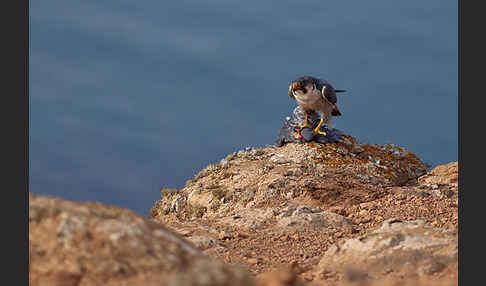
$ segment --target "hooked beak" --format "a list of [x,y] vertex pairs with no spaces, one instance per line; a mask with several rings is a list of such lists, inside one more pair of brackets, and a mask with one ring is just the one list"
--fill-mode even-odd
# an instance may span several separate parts
[[335,92],[338,93],[346,92],[346,90],[335,89]]
[[297,82],[293,82],[292,84],[292,88],[297,90],[301,89],[303,85],[302,85]]

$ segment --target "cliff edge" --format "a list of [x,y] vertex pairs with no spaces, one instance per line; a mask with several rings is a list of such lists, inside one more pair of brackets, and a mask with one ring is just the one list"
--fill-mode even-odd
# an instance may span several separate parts
[[[438,179],[436,170],[429,172],[418,157],[404,148],[393,144],[378,145],[361,143],[351,136],[342,133],[340,142],[320,143],[288,143],[281,147],[250,148],[230,154],[218,163],[208,166],[188,181],[185,187],[179,190],[165,188],[161,190],[162,197],[150,211],[150,216],[188,239],[208,255],[232,264],[243,265],[257,275],[276,269],[293,269],[299,279],[321,285],[333,285],[352,280],[354,276],[373,281],[388,279],[445,279],[450,282],[457,278],[457,209],[458,199],[457,180]],[[368,251],[356,253],[359,243],[368,238],[373,242],[368,245]],[[357,260],[356,257],[367,257],[375,255],[375,260]],[[378,231],[394,224],[393,232]],[[453,166],[447,169],[448,176],[457,171]],[[420,241],[441,241],[429,245]],[[412,241],[417,242],[415,246],[408,245]],[[376,254],[385,251],[382,257]],[[411,247],[411,251],[400,251]],[[380,251],[376,245],[382,245]]]

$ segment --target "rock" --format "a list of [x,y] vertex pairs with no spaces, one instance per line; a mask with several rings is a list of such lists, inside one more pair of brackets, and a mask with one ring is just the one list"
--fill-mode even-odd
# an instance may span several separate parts
[[346,147],[342,146],[339,146],[336,151],[336,153],[337,153],[343,156],[347,155],[349,152]]
[[258,276],[258,286],[302,286],[307,284],[296,276],[298,275],[292,269],[279,269],[262,274]]
[[[238,285],[246,285],[253,286],[257,284],[253,276],[249,275],[247,271],[240,267],[235,266],[229,271],[228,265],[217,261],[213,261],[210,263],[198,261],[193,266],[188,268],[184,274],[174,277],[167,277],[168,286],[202,286],[223,285],[227,286]],[[130,284],[133,285],[148,285],[146,284]],[[164,284],[154,284],[154,286],[162,285]]]
[[282,227],[286,227],[301,228],[306,227],[325,228],[330,227],[337,228],[346,227],[351,225],[351,221],[345,217],[332,212],[324,211],[316,213],[311,213],[309,209],[309,212],[294,214],[289,217],[283,217],[278,220],[278,225]]
[[221,231],[218,235],[218,239],[223,240],[225,240],[233,238],[234,236],[233,234],[226,231]]
[[238,238],[244,238],[242,239],[247,238],[250,236],[246,233],[242,232],[238,232],[237,235]]
[[292,125],[303,125],[305,120],[305,114],[301,108],[297,106],[290,117],[286,117],[284,124],[280,131],[275,145],[280,147],[290,142],[299,143],[312,141],[324,144],[331,142],[338,142],[342,133],[340,130],[323,126],[320,129],[328,134],[326,135],[318,134],[314,134],[313,130],[318,126],[320,119],[318,112],[312,112],[308,118],[309,126],[302,129],[300,137],[297,132],[299,128]]
[[292,212],[291,216],[296,216],[301,214],[314,213],[320,212],[322,210],[319,208],[309,206],[301,205],[300,205]]
[[247,209],[240,210],[236,215],[239,219],[234,219],[235,215],[230,216],[218,219],[220,220],[218,221],[227,225],[236,226],[240,227],[243,229],[249,229],[256,228],[260,227],[264,225],[270,220],[274,218],[276,214],[276,210],[273,208],[269,208],[262,212],[262,210],[257,208],[251,208]]
[[[250,274],[240,269],[212,261],[190,243],[165,227],[130,211],[97,203],[77,203],[57,198],[29,194],[29,277],[31,285],[202,285],[254,285],[254,281]],[[179,280],[180,284],[173,284]]]
[[285,158],[286,157],[281,154],[275,154],[274,156],[270,157],[269,161],[273,163],[281,164],[285,164],[290,162],[289,160]]
[[457,233],[427,226],[423,220],[409,221],[403,221],[396,219],[389,219],[384,221],[381,227],[358,238],[354,238],[339,242],[329,248],[320,261],[316,269],[316,276],[323,277],[323,273],[330,272],[344,273],[350,269],[356,269],[374,279],[383,278],[383,270],[387,269],[387,273],[394,273],[411,276],[428,275],[442,271],[446,268],[455,269],[458,262]]
[[441,165],[436,167],[431,171],[424,175],[418,178],[418,182],[423,185],[430,184],[458,184],[458,162],[452,162],[445,165]]
[[453,197],[457,198],[458,194],[458,193],[453,191],[449,189],[433,189],[435,190],[430,190],[430,193],[435,196],[436,196],[441,199],[444,198],[453,198]]
[[330,208],[329,207],[328,211],[331,212],[344,216],[347,216],[348,214],[345,208],[341,206],[335,206]]
[[361,209],[367,209],[372,210],[377,208],[376,203],[370,202],[364,202],[366,203],[361,203],[360,206]]
[[406,189],[401,192],[401,195],[405,196],[405,199],[408,196],[413,196],[421,198],[422,198],[432,195],[429,193],[421,190],[417,191],[409,189]]
[[170,209],[170,210],[174,212],[178,212],[185,206],[186,202],[186,197],[182,196],[179,194],[177,195],[176,195],[171,204]]
[[191,236],[187,238],[190,241],[199,249],[201,250],[205,250],[213,247],[219,244],[217,242],[214,238],[208,236],[194,235],[196,236]]
[[[301,265],[303,270],[296,275],[307,280],[318,280],[327,276],[325,285],[365,276],[374,279],[377,274],[372,271],[377,260],[365,260],[362,271],[345,271],[336,267],[335,271],[313,272],[323,254],[332,247],[380,226],[385,220],[395,217],[402,219],[423,219],[440,227],[457,227],[457,199],[446,192],[453,187],[437,184],[437,188],[416,186],[417,178],[426,173],[427,169],[418,157],[404,148],[392,144],[384,145],[359,143],[354,137],[342,133],[339,142],[317,143],[287,143],[280,147],[272,146],[232,153],[225,158],[228,163],[210,165],[194,176],[186,186],[159,200],[149,215],[156,221],[177,229],[193,229],[192,235],[212,237],[219,244],[208,248],[202,243],[198,244],[206,254],[231,264],[242,263],[256,274],[293,263]],[[426,275],[454,275],[450,263],[439,260],[437,252],[419,261],[411,254],[411,250],[421,257],[421,249],[406,249],[397,259],[404,259],[400,264],[392,259],[395,275]],[[212,235],[200,230],[202,225],[218,231]],[[394,243],[403,244],[399,238],[413,235],[397,234],[398,239],[388,238]],[[384,242],[384,247],[397,254],[396,249]],[[387,222],[392,232],[397,223]],[[249,263],[247,258],[256,258],[258,263]],[[364,252],[361,258],[376,255]],[[383,228],[376,237],[385,236]],[[408,263],[414,266],[409,270]]]
[[[347,192],[345,185],[357,185],[356,179],[361,184],[381,186],[386,185],[401,185],[414,180],[426,172],[426,167],[416,156],[400,147],[360,144],[352,136],[341,134],[342,142],[322,145],[313,143],[302,144],[290,143],[280,148],[270,147],[241,152],[241,154],[259,152],[259,157],[239,156],[231,160],[231,165],[210,165],[197,174],[186,187],[176,192],[170,192],[157,202],[150,212],[151,217],[163,222],[174,214],[180,219],[192,219],[217,215],[225,217],[232,211],[238,212],[243,209],[258,209],[259,203],[274,200],[292,200],[299,197],[308,196],[318,200],[328,199],[321,196],[333,198]],[[358,145],[363,151],[353,157],[351,151],[343,151],[356,149]],[[399,152],[401,159],[394,159],[390,152]],[[255,226],[260,225],[256,220],[247,224]],[[380,162],[379,166],[371,162],[369,158]],[[347,183],[342,182],[343,176],[347,178]]]

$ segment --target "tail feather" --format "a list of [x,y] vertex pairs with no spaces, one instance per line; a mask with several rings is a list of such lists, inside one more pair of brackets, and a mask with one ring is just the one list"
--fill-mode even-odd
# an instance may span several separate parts
[[340,116],[342,115],[340,111],[336,105],[335,105],[333,109],[331,114],[333,115],[331,116]]

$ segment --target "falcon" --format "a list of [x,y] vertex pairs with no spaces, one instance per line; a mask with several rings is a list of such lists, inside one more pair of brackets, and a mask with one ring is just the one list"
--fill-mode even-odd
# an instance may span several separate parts
[[304,76],[296,79],[289,85],[288,92],[289,97],[295,99],[298,104],[305,112],[305,121],[303,125],[294,125],[294,127],[299,127],[298,133],[300,134],[303,128],[310,127],[308,120],[309,114],[313,111],[320,111],[320,121],[317,127],[313,131],[318,134],[327,135],[326,132],[320,131],[321,126],[324,124],[329,125],[331,121],[332,116],[340,116],[342,115],[337,105],[337,98],[336,93],[345,92],[345,90],[335,89],[331,84],[324,80],[310,76]]

